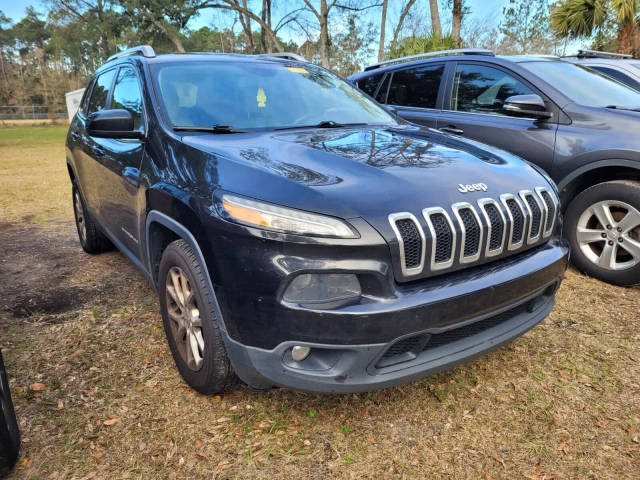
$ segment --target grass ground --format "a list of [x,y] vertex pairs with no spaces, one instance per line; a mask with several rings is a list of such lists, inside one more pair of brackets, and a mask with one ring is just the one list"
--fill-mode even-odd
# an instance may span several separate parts
[[157,300],[141,276],[117,251],[89,258],[76,243],[64,157],[65,127],[0,129],[0,312],[0,337],[22,435],[22,453],[14,478],[525,478],[640,478],[640,289],[615,288],[569,270],[558,295],[558,305],[543,323],[507,347],[451,371],[400,387],[367,394],[336,396],[311,394],[282,389],[259,395],[241,387],[222,396],[206,397],[189,390],[177,374],[164,338]]

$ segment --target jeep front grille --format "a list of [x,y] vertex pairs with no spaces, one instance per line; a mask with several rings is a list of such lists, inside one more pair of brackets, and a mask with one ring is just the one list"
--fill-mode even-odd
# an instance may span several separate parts
[[485,260],[491,257],[525,248],[549,237],[553,230],[558,210],[558,201],[554,194],[542,186],[531,190],[524,190],[517,193],[500,195],[499,200],[491,198],[482,198],[475,204],[460,202],[450,206],[451,214],[444,207],[429,207],[422,211],[423,224],[413,214],[406,212],[389,215],[389,220],[398,242],[400,265],[403,276],[410,277]]

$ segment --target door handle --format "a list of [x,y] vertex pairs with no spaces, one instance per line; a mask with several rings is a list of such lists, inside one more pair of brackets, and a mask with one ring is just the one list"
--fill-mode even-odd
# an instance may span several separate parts
[[447,127],[442,127],[438,129],[442,132],[458,135],[460,135],[464,134],[464,130],[457,128],[453,126],[445,126]]

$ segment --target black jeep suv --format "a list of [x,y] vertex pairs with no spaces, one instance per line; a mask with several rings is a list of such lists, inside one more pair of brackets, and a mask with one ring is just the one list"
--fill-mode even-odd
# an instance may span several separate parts
[[620,285],[640,283],[640,105],[640,93],[593,70],[553,57],[499,57],[487,50],[463,49],[412,56],[376,64],[349,78],[351,82],[407,120],[446,132],[484,142],[509,151],[543,168],[558,184],[562,206],[566,209],[564,232],[572,247],[572,260],[578,268],[597,278]]
[[385,387],[418,378],[475,357],[517,337],[542,320],[550,311],[567,262],[568,246],[562,239],[557,193],[551,180],[509,153],[404,122],[393,117],[346,82],[319,66],[289,58],[211,54],[158,55],[145,46],[115,56],[97,71],[69,128],[66,152],[79,239],[86,252],[97,253],[114,244],[136,264],[158,291],[165,330],[177,367],[189,385],[203,393],[220,392],[236,376],[257,389],[279,385],[321,392],[353,392]]

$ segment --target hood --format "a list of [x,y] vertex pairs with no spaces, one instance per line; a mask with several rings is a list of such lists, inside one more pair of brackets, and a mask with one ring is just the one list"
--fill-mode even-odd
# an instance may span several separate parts
[[[395,128],[378,127],[354,128],[306,129],[225,135],[193,134],[182,138],[187,145],[212,154],[219,187],[225,190],[282,205],[344,218],[362,217],[379,229],[387,230],[389,213],[410,212],[418,217],[423,208],[438,206],[447,208],[455,202],[475,203],[478,199],[488,197],[496,199],[503,193],[512,193],[541,186],[551,189],[549,182],[528,164],[512,154],[475,142],[412,126],[402,126]],[[482,184],[476,189],[464,186]]]

